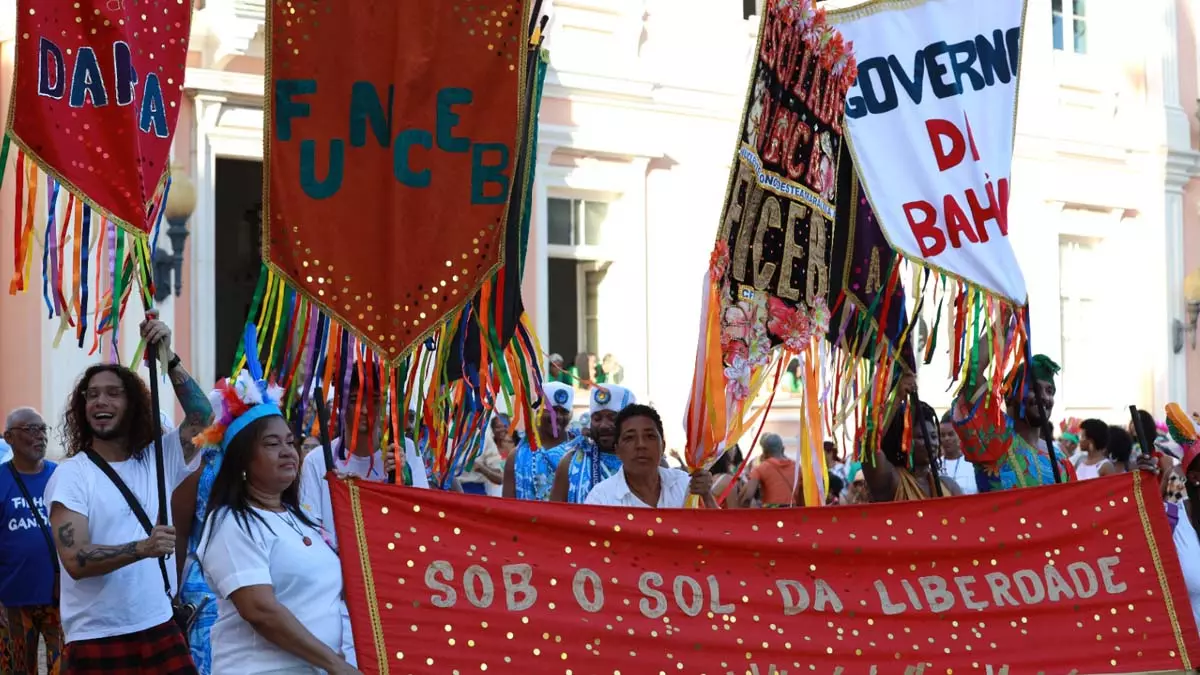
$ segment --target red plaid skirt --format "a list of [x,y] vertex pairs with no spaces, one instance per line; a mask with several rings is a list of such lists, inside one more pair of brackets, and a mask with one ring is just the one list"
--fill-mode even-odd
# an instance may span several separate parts
[[184,638],[177,625],[172,620],[157,626],[132,634],[67,643],[63,655],[62,675],[196,675],[197,671]]

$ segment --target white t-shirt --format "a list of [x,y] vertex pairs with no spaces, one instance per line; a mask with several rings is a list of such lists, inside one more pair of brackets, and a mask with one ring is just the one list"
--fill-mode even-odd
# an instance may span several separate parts
[[[632,493],[628,486],[623,469],[593,487],[585,499],[585,504],[645,508],[652,508]],[[658,508],[684,508],[691,478],[686,472],[672,468],[658,467],[661,485]]]
[[[218,616],[211,630],[212,672],[224,675],[253,675],[291,668],[305,668],[307,663],[269,642],[241,617],[230,597],[233,592],[248,586],[271,585],[277,600],[313,635],[336,652],[343,653],[343,618],[347,613],[343,596],[343,582],[338,557],[321,537],[319,532],[291,514],[254,509],[263,521],[247,513],[247,523],[243,524],[226,507],[213,514],[202,535],[197,554],[209,586],[217,594]],[[310,539],[311,547],[303,542],[305,535]]]
[[954,459],[941,459],[941,475],[957,484],[964,495],[971,495],[979,493],[974,466],[964,455]]
[[[125,635],[144,630],[172,620],[172,609],[164,590],[158,559],[150,558],[127,565],[106,575],[75,580],[65,573],[61,575],[61,618],[67,642]],[[85,454],[80,453],[59,464],[46,487],[46,499],[49,504],[57,503],[88,518],[88,533],[92,545],[120,545],[145,539],[148,535],[115,485]],[[142,458],[110,463],[115,472],[126,484],[153,523],[158,516],[158,499],[155,449],[152,443],[144,452]],[[178,431],[172,431],[162,437],[167,499],[169,503],[174,490],[190,473],[184,461]],[[173,593],[177,588],[175,560],[170,558],[166,566]],[[172,524],[171,510],[167,508],[168,524]]]
[[[299,502],[306,515],[325,531],[334,547],[338,547],[337,537],[334,526],[333,508],[328,483],[325,479],[327,471],[322,447],[318,446],[307,454],[302,464],[300,477]],[[377,450],[372,457],[361,457],[352,453],[338,466],[338,471],[374,482],[382,482],[386,480],[382,450]],[[422,462],[417,454],[415,445],[411,439],[405,438],[406,461],[412,473],[414,487],[428,488],[428,479]],[[335,463],[340,462],[337,458],[340,439],[332,441]]]
[[1196,622],[1200,626],[1200,540],[1190,522],[1184,505],[1180,503],[1178,507],[1179,518],[1173,532],[1173,541],[1175,545],[1189,598],[1190,603]]

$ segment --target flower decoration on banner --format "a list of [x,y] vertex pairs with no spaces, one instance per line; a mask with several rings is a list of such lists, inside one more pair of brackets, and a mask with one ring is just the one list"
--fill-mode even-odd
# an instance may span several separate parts
[[829,313],[823,300],[817,299],[808,314],[776,297],[771,297],[768,302],[769,314],[767,328],[773,338],[783,343],[788,350],[798,353],[806,349],[813,339],[822,339],[828,329]]
[[710,277],[713,279],[724,279],[728,270],[730,260],[729,247],[727,241],[718,241],[715,246],[710,258]]
[[283,405],[284,389],[261,378],[256,378],[247,370],[241,370],[236,378],[224,378],[207,396],[214,412],[214,422],[192,440],[197,447],[209,447],[220,446],[226,431],[232,423],[253,407],[264,404],[274,405],[282,409]]

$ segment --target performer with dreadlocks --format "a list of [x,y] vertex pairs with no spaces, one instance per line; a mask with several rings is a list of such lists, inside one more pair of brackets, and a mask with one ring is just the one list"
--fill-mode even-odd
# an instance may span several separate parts
[[616,453],[616,419],[621,410],[636,402],[634,395],[629,389],[616,385],[606,385],[592,389],[591,393],[589,438],[574,449],[564,455],[557,468],[549,501],[583,503],[591,489],[620,470],[621,462]]
[[[897,413],[884,433],[872,462],[863,462],[862,468],[873,502],[921,500],[939,496],[961,495],[962,491],[954,481],[941,476],[937,465],[940,454],[939,420],[933,408],[921,401],[911,420],[908,448],[904,448],[906,420],[910,417],[904,409]],[[941,480],[940,495],[935,480]],[[933,447],[925,445],[927,437]]]
[[528,500],[548,501],[554,480],[556,469],[564,454],[575,447],[576,443],[569,428],[573,412],[574,390],[572,386],[558,382],[546,382],[543,387],[544,395],[537,433],[542,447],[536,452],[532,449],[528,435],[519,442],[516,449],[505,465],[503,480],[503,497]]
[[[1024,363],[1019,364],[1006,395],[979,378],[980,384],[975,391],[961,391],[953,406],[953,418],[961,441],[964,455],[974,464],[979,492],[1053,484],[1055,480],[1055,470],[1051,463],[1051,452],[1058,465],[1058,471],[1062,481],[1075,480],[1072,463],[1054,448],[1047,448],[1041,437],[1042,429],[1048,422],[1053,409],[1056,390],[1054,379],[1061,367],[1047,356],[1039,354],[1032,358],[1033,384],[1028,387]],[[988,359],[986,350],[982,350],[977,373],[985,372]]]

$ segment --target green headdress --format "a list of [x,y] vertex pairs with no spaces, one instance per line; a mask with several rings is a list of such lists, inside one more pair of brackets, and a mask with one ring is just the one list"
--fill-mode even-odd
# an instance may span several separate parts
[[[1061,366],[1049,357],[1043,354],[1037,354],[1032,357],[1032,367],[1035,380],[1052,382],[1061,370]],[[1010,396],[1015,396],[1021,391],[1025,381],[1025,363],[1021,363],[1015,370],[1011,383]]]

